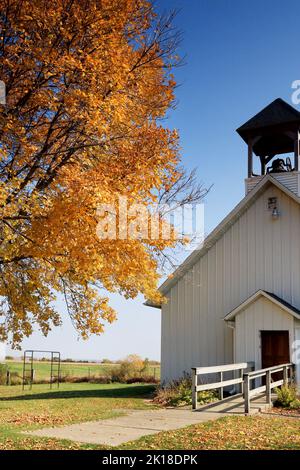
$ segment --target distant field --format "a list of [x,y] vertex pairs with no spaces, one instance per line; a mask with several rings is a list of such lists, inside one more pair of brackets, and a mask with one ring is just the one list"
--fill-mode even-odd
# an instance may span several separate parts
[[[117,367],[119,365],[114,363],[110,364],[90,363],[69,363],[61,362],[61,377],[70,376],[95,376],[104,375],[112,370],[112,369]],[[50,362],[34,361],[35,378],[36,380],[41,379],[49,379],[50,375]],[[21,377],[23,373],[23,361],[13,361],[7,360],[6,363],[8,364],[10,372],[17,372]],[[144,375],[151,376],[155,376],[155,378],[160,378],[160,366],[152,366],[150,365]],[[30,365],[27,365],[28,370]]]

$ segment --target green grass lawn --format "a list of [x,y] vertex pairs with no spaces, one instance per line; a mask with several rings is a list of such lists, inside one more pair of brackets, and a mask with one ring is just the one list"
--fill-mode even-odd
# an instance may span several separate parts
[[191,426],[179,430],[164,432],[151,436],[147,436],[136,441],[127,443],[119,448],[123,449],[134,449],[169,450],[173,449],[180,450],[259,450],[300,450],[300,419],[296,418],[287,418],[256,415],[257,416],[229,416],[218,420]]
[[[20,386],[0,387],[0,449],[101,449],[101,446],[79,444],[69,441],[46,438],[27,437],[20,432],[32,429],[114,417],[123,414],[124,410],[135,409],[145,409],[153,406],[149,399],[155,387],[151,385],[137,385],[115,384],[103,385],[86,383],[76,384],[63,383],[58,390],[49,391],[49,385],[34,385],[32,391],[22,391]],[[213,449],[300,449],[300,419],[295,418],[258,416],[250,417],[234,416],[219,419],[220,420],[192,426],[178,430],[165,432],[143,438],[120,447],[120,449],[188,449],[192,450]]]
[[22,391],[20,386],[0,386],[0,449],[23,448],[34,449],[45,448],[49,449],[72,448],[95,448],[95,446],[82,446],[64,441],[58,441],[54,439],[43,439],[24,437],[19,431],[43,427],[67,424],[86,421],[109,418],[122,415],[125,409],[142,409],[153,405],[144,399],[148,399],[155,388],[151,385],[137,385],[115,384],[103,385],[86,383],[74,384],[64,384],[60,385],[59,390],[50,391],[48,385],[34,385],[32,391]]
[[[63,378],[65,375],[80,377],[84,376],[103,375],[110,372],[114,368],[118,367],[118,364],[82,363],[67,363],[61,362],[61,374]],[[45,380],[49,379],[50,375],[50,362],[38,361],[34,362],[35,377],[36,381],[40,379]],[[11,372],[17,372],[21,377],[23,373],[23,361],[12,361],[8,360],[6,362]],[[160,366],[153,366],[149,365],[148,369],[144,375],[154,376],[159,379],[160,373]],[[29,364],[27,364],[27,370],[29,370]],[[55,371],[57,366],[55,364]]]

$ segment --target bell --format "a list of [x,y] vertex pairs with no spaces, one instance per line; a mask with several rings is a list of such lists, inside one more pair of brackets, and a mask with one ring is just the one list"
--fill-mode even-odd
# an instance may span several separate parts
[[284,160],[279,158],[277,159],[276,159],[272,162],[271,169],[268,171],[271,173],[277,173],[284,172],[286,171],[285,166]]

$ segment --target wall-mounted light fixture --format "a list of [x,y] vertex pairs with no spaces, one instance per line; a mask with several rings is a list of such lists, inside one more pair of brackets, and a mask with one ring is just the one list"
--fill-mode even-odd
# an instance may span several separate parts
[[272,211],[272,219],[274,220],[278,219],[279,215],[280,215],[278,210],[277,207],[274,207]]
[[267,207],[271,214],[273,220],[277,220],[279,218],[280,214],[278,209],[277,198],[278,197],[270,197],[269,199],[268,197],[268,202]]

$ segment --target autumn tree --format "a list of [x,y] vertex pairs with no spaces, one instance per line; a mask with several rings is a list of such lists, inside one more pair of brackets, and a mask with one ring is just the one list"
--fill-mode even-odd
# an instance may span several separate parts
[[[1,305],[0,316],[0,340],[11,338],[15,346],[37,326],[45,336],[53,326],[61,324],[61,317],[52,305],[57,293],[63,293],[72,322],[82,336],[101,333],[106,322],[112,322],[117,316],[108,303],[107,292],[117,292],[129,298],[141,293],[148,298],[157,300],[158,262],[160,253],[177,242],[175,232],[169,239],[145,237],[135,240],[117,237],[113,240],[100,239],[97,235],[97,209],[100,204],[118,204],[120,195],[128,197],[129,205],[138,202],[147,208],[158,200],[176,199],[189,180],[180,169],[178,137],[176,132],[166,128],[162,119],[174,101],[175,82],[171,73],[178,60],[176,53],[178,34],[172,25],[172,15],[157,17],[151,2],[141,0],[0,0],[0,79],[6,84],[6,105],[0,105],[0,286]],[[184,200],[195,201],[202,193],[200,188],[192,188],[190,192],[184,191]]]

